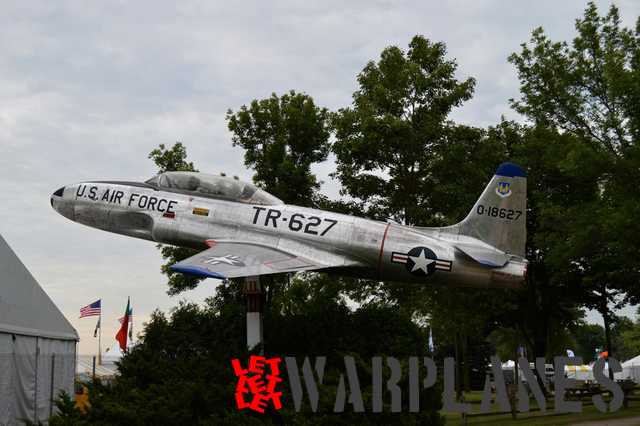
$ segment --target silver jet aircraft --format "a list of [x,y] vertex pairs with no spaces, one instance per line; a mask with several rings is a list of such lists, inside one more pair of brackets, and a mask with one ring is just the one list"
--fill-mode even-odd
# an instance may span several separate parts
[[527,263],[524,256],[526,235],[526,176],[520,166],[503,162],[465,219],[458,224],[437,228],[420,228],[382,222],[320,210],[289,205],[251,184],[230,178],[194,172],[164,172],[143,183],[116,181],[92,181],[66,186],[55,191],[51,198],[52,207],[68,219],[99,229],[156,242],[200,249],[200,253],[172,266],[173,271],[205,277],[221,279],[300,271],[324,271],[365,278],[418,283],[429,282],[462,286],[491,287],[515,287],[524,281]]

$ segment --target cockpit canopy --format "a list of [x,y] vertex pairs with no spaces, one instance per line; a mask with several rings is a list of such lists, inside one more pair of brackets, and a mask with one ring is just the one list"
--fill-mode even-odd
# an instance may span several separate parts
[[284,204],[281,200],[249,183],[244,182],[231,178],[197,172],[185,172],[178,171],[174,172],[166,172],[153,177],[145,183],[162,190],[193,195],[198,196],[244,203],[262,205],[271,205]]

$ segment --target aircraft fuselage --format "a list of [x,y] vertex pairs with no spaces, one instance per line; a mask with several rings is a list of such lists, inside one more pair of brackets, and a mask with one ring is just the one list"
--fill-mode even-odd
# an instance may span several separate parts
[[457,252],[452,243],[469,237],[445,233],[438,229],[417,231],[409,227],[320,210],[282,204],[270,205],[255,205],[159,190],[145,184],[122,182],[87,182],[65,187],[52,196],[52,206],[65,217],[82,224],[107,231],[166,244],[203,249],[216,241],[244,241],[263,244],[311,258],[318,257],[319,252],[324,259],[315,259],[339,266],[342,259],[351,259],[349,266],[330,268],[334,271],[366,278],[410,282],[430,282],[469,286],[514,286],[521,282],[524,274],[523,265],[510,263],[502,268],[488,268]]

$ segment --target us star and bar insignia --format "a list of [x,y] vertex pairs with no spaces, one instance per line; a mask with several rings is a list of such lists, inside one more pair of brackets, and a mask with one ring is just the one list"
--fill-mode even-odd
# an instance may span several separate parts
[[223,256],[210,256],[203,261],[203,263],[214,265],[225,264],[233,266],[246,266],[237,255],[227,254]]
[[413,247],[408,253],[392,252],[391,258],[391,262],[394,263],[404,264],[408,272],[409,272],[415,275],[426,276],[431,274],[438,270],[450,272],[452,269],[452,262],[450,261],[438,259],[434,252],[430,249],[426,247]]

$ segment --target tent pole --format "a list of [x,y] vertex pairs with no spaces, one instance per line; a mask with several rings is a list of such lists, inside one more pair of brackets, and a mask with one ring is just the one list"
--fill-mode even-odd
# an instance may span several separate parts
[[52,354],[51,363],[51,376],[50,391],[49,412],[49,416],[50,418],[53,414],[53,409],[55,401],[54,387],[55,375],[55,354],[56,353]]
[[[34,423],[38,424],[38,402],[37,398],[38,382],[38,359],[40,354],[39,339],[40,338],[36,337],[36,343],[35,364],[35,368],[34,391]],[[29,355],[24,355],[27,356]]]

